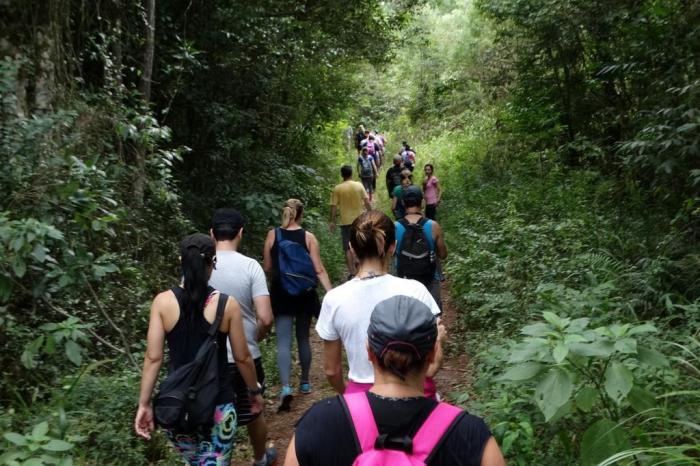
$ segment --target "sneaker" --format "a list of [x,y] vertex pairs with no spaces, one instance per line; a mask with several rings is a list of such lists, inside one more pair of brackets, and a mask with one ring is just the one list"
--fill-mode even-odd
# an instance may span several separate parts
[[279,397],[280,399],[280,404],[278,408],[278,412],[281,411],[290,411],[291,407],[291,403],[293,398],[293,392],[291,387],[287,385],[283,386]]
[[277,451],[274,447],[266,448],[265,457],[265,462],[263,463],[254,462],[252,466],[273,466],[277,465],[278,456]]
[[305,382],[300,384],[300,388],[299,389],[300,393],[305,394],[310,394],[312,390],[311,384],[307,382]]

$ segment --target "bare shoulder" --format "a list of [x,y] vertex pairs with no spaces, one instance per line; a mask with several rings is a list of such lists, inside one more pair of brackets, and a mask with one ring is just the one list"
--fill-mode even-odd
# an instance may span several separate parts
[[177,300],[172,290],[166,290],[156,295],[154,299],[152,305],[152,309],[160,311],[166,309],[172,306],[177,304]]

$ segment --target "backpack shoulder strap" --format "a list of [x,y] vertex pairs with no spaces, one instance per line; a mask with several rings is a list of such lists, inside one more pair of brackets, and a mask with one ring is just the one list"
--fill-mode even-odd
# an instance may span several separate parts
[[379,434],[369,402],[367,393],[362,392],[339,396],[342,402],[346,408],[355,432],[356,439],[359,447],[363,453],[372,449]]
[[455,422],[455,421],[463,412],[461,409],[446,403],[440,402],[433,410],[421,426],[413,439],[413,454],[422,461],[427,463],[428,459]]
[[215,335],[222,321],[225,309],[228,299],[228,295],[220,292],[216,313],[215,319],[210,326],[208,331],[208,335],[212,337]]
[[282,240],[281,228],[277,227],[276,229],[275,227],[275,238],[277,243],[279,244]]

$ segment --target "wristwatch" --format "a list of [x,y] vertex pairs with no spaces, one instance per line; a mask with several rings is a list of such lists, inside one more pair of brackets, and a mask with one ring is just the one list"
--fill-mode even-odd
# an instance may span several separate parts
[[256,388],[254,389],[248,388],[248,393],[253,396],[261,395],[263,393],[263,389],[262,385],[258,382]]

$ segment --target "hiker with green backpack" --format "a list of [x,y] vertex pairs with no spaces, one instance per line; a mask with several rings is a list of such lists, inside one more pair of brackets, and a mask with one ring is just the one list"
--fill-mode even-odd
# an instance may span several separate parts
[[[157,295],[151,308],[138,408],[134,423],[135,433],[149,440],[156,426],[160,427],[186,462],[191,465],[210,464],[229,464],[232,452],[237,422],[233,389],[227,368],[227,339],[230,343],[234,360],[250,394],[250,412],[259,413],[263,409],[262,391],[257,382],[255,366],[246,341],[240,307],[236,301],[208,286],[208,281],[216,263],[215,242],[207,235],[199,233],[185,237],[181,245],[182,283]],[[169,375],[160,385],[158,395],[150,401],[164,357],[164,347],[166,340],[169,351]]]
[[289,199],[283,205],[281,226],[268,231],[264,246],[264,269],[270,279],[270,295],[274,317],[275,330],[277,339],[277,361],[282,388],[279,398],[278,411],[290,411],[294,392],[291,386],[291,368],[292,330],[295,329],[301,372],[299,390],[300,394],[310,394],[312,389],[309,377],[312,356],[309,338],[309,333],[312,317],[317,316],[321,307],[316,289],[319,281],[327,292],[333,287],[320,257],[319,244],[315,236],[310,232],[302,228],[304,205],[297,199]]

